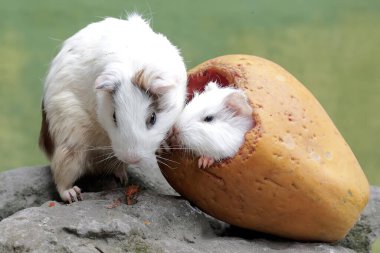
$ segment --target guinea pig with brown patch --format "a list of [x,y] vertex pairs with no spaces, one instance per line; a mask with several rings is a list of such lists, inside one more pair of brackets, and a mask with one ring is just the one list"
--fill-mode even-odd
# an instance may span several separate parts
[[159,170],[155,153],[179,114],[183,109],[186,93],[186,68],[178,50],[164,35],[154,32],[146,21],[136,14],[131,14],[127,20],[108,18],[89,25],[78,32],[64,42],[60,51],[52,62],[45,81],[42,108],[42,123],[39,144],[50,160],[53,177],[62,200],[70,202],[81,200],[81,190],[72,184],[81,176],[88,173],[103,172],[112,172],[122,180],[127,180],[126,166]]

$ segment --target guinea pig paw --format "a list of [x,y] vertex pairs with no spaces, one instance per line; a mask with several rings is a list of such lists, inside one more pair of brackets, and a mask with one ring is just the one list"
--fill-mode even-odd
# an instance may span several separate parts
[[201,156],[198,161],[198,166],[199,168],[203,168],[204,169],[209,167],[214,163],[214,159],[210,157],[205,156]]
[[75,186],[74,187],[64,191],[62,194],[62,199],[65,201],[69,202],[71,204],[73,202],[83,201],[82,200],[81,191],[79,187]]
[[83,199],[81,193],[81,189],[79,187],[75,186],[73,188],[77,195],[77,197],[78,201],[82,201]]

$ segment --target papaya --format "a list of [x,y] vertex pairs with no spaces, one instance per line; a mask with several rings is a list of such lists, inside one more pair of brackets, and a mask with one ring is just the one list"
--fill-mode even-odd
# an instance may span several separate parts
[[223,86],[230,85],[243,90],[247,96],[253,110],[252,114],[255,125],[245,136],[245,141],[236,156],[218,162],[206,169],[200,169],[197,165],[198,158],[183,150],[174,149],[161,155],[165,158],[167,165],[160,164],[160,169],[171,186],[179,193],[209,215],[233,225],[296,240],[333,242],[342,239],[355,224],[368,201],[370,191],[368,182],[354,154],[322,106],[306,87],[282,67],[266,59],[249,55],[227,55],[208,60],[188,71],[188,92],[201,91],[209,81],[216,81]]

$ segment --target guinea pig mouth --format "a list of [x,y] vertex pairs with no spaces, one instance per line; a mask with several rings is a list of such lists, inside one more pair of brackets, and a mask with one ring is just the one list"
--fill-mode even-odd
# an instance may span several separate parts
[[212,81],[216,82],[222,87],[230,86],[234,86],[234,84],[230,81],[229,81],[231,73],[227,73],[225,69],[221,69],[212,67],[205,69],[205,70],[188,76],[188,80],[187,95],[186,103],[188,103],[193,97],[195,92],[199,92],[199,93],[203,92],[205,87],[208,83]]

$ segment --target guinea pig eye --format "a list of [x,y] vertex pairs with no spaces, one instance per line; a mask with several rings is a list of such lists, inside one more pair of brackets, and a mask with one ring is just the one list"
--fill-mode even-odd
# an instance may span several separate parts
[[156,122],[156,114],[157,113],[153,112],[148,119],[147,123],[147,127],[149,128],[153,126]]
[[204,118],[204,122],[209,122],[213,121],[214,117],[212,116],[207,116]]
[[113,115],[113,119],[116,126],[117,124],[117,122],[116,113],[114,110]]

